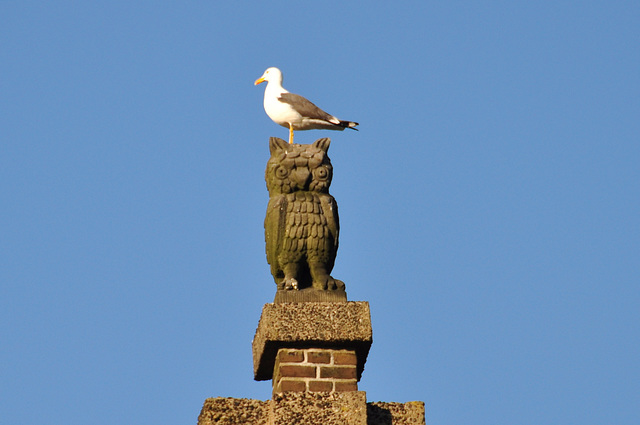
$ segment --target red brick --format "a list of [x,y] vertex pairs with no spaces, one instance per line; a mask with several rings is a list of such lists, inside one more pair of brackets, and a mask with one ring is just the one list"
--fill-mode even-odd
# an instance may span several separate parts
[[[279,375],[282,377],[316,377],[316,368],[313,366],[291,365],[281,365],[279,369]],[[355,368],[354,371],[355,374]]]
[[348,379],[356,379],[356,367],[320,367],[320,378],[325,378]]
[[333,385],[332,381],[317,381],[313,380],[315,381],[309,381],[308,386],[310,392],[331,392],[333,389]]
[[352,381],[335,381],[335,391],[337,392],[358,391],[357,383],[354,378],[354,380]]
[[355,366],[357,363],[357,359],[356,355],[354,351],[338,351],[334,353],[334,364],[339,365],[350,365]]
[[279,384],[279,392],[306,392],[306,385],[304,381],[300,380],[292,380],[282,379]]
[[329,351],[309,351],[311,352],[307,352],[307,362],[310,363],[314,363],[329,364],[330,362],[331,356]]
[[288,362],[302,362],[304,359],[304,355],[303,351],[298,350],[284,349],[280,349],[278,352],[278,358],[279,362],[287,363]]

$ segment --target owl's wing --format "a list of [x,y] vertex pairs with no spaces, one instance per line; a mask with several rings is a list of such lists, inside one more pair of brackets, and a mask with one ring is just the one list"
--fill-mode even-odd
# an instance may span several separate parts
[[320,197],[322,207],[325,217],[327,221],[327,225],[329,232],[329,236],[333,241],[334,250],[337,251],[338,247],[339,231],[339,220],[337,204],[334,198],[330,195],[325,194],[325,195]]
[[281,248],[285,221],[286,207],[286,199],[284,195],[277,195],[270,198],[267,209],[264,226],[265,228],[265,236],[267,261],[271,266],[271,270],[275,280],[277,276],[281,272],[277,263],[278,254]]

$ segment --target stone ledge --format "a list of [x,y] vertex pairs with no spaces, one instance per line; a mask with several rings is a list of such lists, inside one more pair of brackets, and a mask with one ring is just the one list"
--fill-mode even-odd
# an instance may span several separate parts
[[269,419],[271,406],[269,401],[218,397],[206,399],[198,419],[198,425],[229,424],[271,425]]
[[273,399],[268,401],[228,398],[210,398],[206,400],[198,419],[198,425],[346,425],[425,425],[425,411],[423,402],[393,403],[378,402],[366,403],[366,393],[356,391],[343,393],[286,393],[274,395]]
[[254,375],[255,380],[267,380],[272,379],[276,356],[279,348],[299,348],[303,349],[320,348],[351,349],[357,353],[357,379],[360,379],[372,341],[372,329],[368,302],[346,302],[342,303],[322,302],[313,303],[299,303],[265,304],[252,345],[253,349]]
[[307,288],[299,290],[277,290],[274,300],[275,304],[286,303],[311,302],[347,302],[347,295],[344,289],[330,290],[317,290],[313,288]]
[[373,402],[367,403],[367,425],[425,425],[425,402],[415,401],[405,403],[385,402]]
[[300,425],[367,425],[366,393],[362,392],[348,392],[346,393],[286,393],[274,395],[272,402],[274,425],[289,425],[293,424]]

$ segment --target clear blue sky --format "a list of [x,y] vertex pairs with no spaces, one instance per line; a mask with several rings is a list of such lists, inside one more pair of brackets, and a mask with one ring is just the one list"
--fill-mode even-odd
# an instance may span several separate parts
[[400,2],[162,2],[150,1],[72,2],[0,1],[0,424],[194,424],[205,397],[270,398],[270,382],[253,382],[251,344],[263,304],[273,300],[275,289],[264,254],[263,221],[268,198],[264,181],[269,136],[287,137],[287,130],[271,122],[262,109],[263,86],[252,85],[269,65],[283,69],[285,87],[343,119],[359,121],[360,132],[299,131],[296,142],[307,143],[328,135],[334,175],[331,191],[340,206],[341,244],[333,275],[346,283],[349,299],[370,301],[375,339],[360,386],[370,401],[425,401],[429,425],[479,424],[640,424],[640,5],[639,1],[446,1]]

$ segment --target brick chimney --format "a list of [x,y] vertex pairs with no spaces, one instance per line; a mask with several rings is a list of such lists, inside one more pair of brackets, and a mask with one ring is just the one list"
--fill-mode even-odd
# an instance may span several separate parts
[[357,391],[356,355],[355,350],[337,349],[295,349],[283,348],[278,350],[273,376],[273,393],[279,393],[288,391],[317,392],[334,392]]

